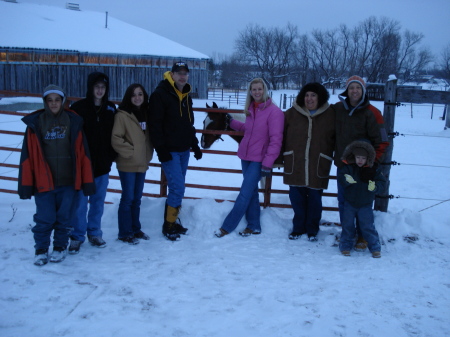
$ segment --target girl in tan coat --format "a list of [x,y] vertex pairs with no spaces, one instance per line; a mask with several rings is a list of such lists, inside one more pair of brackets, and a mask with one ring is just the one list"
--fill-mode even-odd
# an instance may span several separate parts
[[119,175],[122,189],[122,193],[118,210],[118,222],[119,230],[118,239],[122,241],[133,245],[139,243],[139,239],[149,240],[149,236],[141,231],[140,214],[140,206],[144,185],[145,175],[148,168],[148,164],[152,157],[153,151],[149,138],[149,132],[147,127],[148,109],[148,95],[142,85],[136,83],[129,86],[126,91],[122,101],[116,114],[112,134],[112,145],[114,149],[118,154],[116,161],[117,168]]

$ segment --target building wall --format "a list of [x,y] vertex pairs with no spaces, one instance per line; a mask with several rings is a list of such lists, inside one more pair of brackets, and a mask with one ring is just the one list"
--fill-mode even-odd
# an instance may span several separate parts
[[181,59],[189,64],[190,71],[189,82],[192,87],[193,96],[203,99],[207,99],[207,91],[208,75],[206,59],[192,59],[152,56],[108,54],[91,54],[68,51],[56,51],[25,49],[9,49],[0,47],[0,90],[6,90],[23,91],[31,93],[41,93],[46,86],[51,83],[59,85],[66,91],[69,96],[84,97],[86,93],[86,85],[88,74],[94,71],[106,72],[110,79],[110,99],[120,101],[128,86],[133,83],[140,83],[145,87],[149,94],[154,90],[163,77],[164,72],[170,70],[174,62]]

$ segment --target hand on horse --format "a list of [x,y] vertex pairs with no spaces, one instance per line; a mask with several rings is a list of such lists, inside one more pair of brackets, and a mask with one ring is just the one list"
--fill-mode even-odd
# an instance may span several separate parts
[[231,122],[233,119],[233,118],[228,112],[226,115],[226,121],[225,130],[229,129],[230,127]]
[[196,146],[192,146],[192,150],[194,151],[194,157],[196,160],[200,160],[201,159],[203,154],[202,153],[198,145],[194,145]]
[[271,168],[270,168],[263,166],[262,165],[261,172],[261,177],[263,178],[270,177],[272,174]]
[[158,147],[160,148],[156,148],[156,153],[157,151],[158,158],[161,163],[166,162],[172,160],[172,156],[170,152],[164,147]]

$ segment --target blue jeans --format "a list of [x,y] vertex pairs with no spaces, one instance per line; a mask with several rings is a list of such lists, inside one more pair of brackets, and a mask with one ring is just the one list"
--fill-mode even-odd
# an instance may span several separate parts
[[258,191],[258,184],[261,178],[261,162],[255,162],[242,160],[241,162],[243,175],[243,180],[239,194],[232,209],[225,219],[221,228],[230,233],[234,231],[245,214],[247,224],[247,229],[248,228],[254,231],[261,231],[260,218],[260,207]]
[[170,152],[172,156],[172,160],[165,162],[161,163],[163,169],[167,179],[168,185],[168,191],[167,204],[172,207],[176,208],[181,206],[185,191],[185,178],[189,161],[190,154],[189,150],[182,152]]
[[[78,191],[75,198],[75,210],[72,223],[74,228],[71,234],[71,239],[84,242],[86,233],[91,236],[95,236],[102,237],[101,222],[102,214],[103,216],[105,198],[109,181],[109,173],[95,178],[96,194],[89,196],[85,196],[82,191]],[[89,212],[88,209],[88,203],[89,205]]]
[[132,237],[141,230],[141,224],[139,219],[140,215],[140,208],[144,185],[145,173],[119,171],[118,170],[122,189],[122,193],[118,210],[118,220],[119,232],[118,237],[123,238]]
[[308,234],[308,237],[316,236],[319,230],[319,226],[322,214],[322,196],[323,190],[313,189],[306,187],[289,186],[289,197],[294,211],[293,226],[293,232],[297,232],[303,234]]
[[71,221],[74,209],[74,202],[76,191],[72,186],[62,186],[56,188],[52,191],[35,194],[36,213],[34,215],[33,219],[36,224],[32,229],[34,235],[35,245],[35,249],[48,249],[50,245],[50,239],[52,231],[54,231],[53,238],[53,246],[56,247],[66,248],[69,240],[69,234],[72,230]]
[[355,229],[355,218],[359,219],[359,225],[363,236],[368,243],[368,247],[371,252],[380,251],[381,247],[378,233],[375,229],[373,211],[371,205],[358,208],[352,206],[352,205],[345,201],[342,224],[342,232],[339,247],[341,251],[347,250],[349,251],[354,247]]

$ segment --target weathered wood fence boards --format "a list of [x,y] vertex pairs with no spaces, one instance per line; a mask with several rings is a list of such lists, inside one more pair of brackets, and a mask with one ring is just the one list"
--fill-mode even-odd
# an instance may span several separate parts
[[[25,49],[0,47],[0,90],[8,90],[32,93],[41,93],[45,86],[52,83],[61,86],[69,96],[84,97],[86,93],[86,85],[88,74],[95,71],[99,71],[108,75],[110,79],[110,100],[121,100],[126,89],[131,83],[141,83],[150,94],[163,78],[164,72],[170,70],[174,62],[179,60],[179,58],[161,56],[139,55],[82,53],[78,51]],[[192,87],[192,96],[207,99],[208,67],[208,59],[200,59],[184,58],[190,67],[189,82]]]

